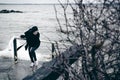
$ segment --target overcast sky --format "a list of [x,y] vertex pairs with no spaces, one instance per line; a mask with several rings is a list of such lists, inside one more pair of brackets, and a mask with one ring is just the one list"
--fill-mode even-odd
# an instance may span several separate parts
[[[0,0],[0,3],[34,3],[32,4],[37,3],[37,4],[44,3],[58,3],[58,0]],[[82,1],[89,2],[93,2],[98,0],[84,0]],[[68,0],[61,0],[59,0],[64,3]],[[73,0],[69,0],[72,4],[74,1],[75,0]]]
[[[58,3],[58,0],[0,0],[0,3]],[[62,0],[60,1],[65,2],[67,0]],[[73,2],[73,0],[70,0],[70,2]]]

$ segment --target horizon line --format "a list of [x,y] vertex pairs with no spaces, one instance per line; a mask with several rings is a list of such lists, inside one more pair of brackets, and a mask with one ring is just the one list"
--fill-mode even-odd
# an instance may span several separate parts
[[[18,3],[12,2],[14,3],[10,3],[4,2],[6,3],[3,2],[1,3],[0,4],[61,4],[59,3]],[[62,3],[65,4],[76,4],[74,3]]]
[[[60,5],[60,3],[0,3],[0,5]],[[77,4],[75,3],[62,3],[65,4]],[[103,4],[101,3],[92,3],[95,4]],[[92,4],[90,3],[82,3],[85,4]],[[118,3],[117,2],[117,4],[118,4]]]

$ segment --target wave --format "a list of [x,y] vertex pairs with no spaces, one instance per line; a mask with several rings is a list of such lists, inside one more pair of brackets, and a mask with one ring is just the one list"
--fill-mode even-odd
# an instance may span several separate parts
[[[23,60],[30,60],[28,50],[25,50],[25,44],[24,46],[23,43],[24,45],[25,41],[18,39],[17,40],[17,47],[21,46],[22,44],[23,45],[18,51],[17,52],[18,59]],[[14,58],[14,54],[13,45],[13,41],[16,37],[17,36],[13,36],[10,40],[8,46],[6,47],[7,48],[1,51],[0,52],[0,56],[3,57],[7,57]],[[50,60],[48,58],[51,56],[47,55],[41,55],[41,53],[36,53],[36,54],[38,61],[46,61]]]

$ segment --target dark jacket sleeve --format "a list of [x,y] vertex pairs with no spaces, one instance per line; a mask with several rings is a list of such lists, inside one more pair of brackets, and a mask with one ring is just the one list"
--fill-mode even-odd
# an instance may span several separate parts
[[26,51],[28,47],[30,42],[28,41],[30,41],[30,37],[32,33],[31,34],[31,29],[30,29],[23,34],[25,34],[26,42],[25,49]]

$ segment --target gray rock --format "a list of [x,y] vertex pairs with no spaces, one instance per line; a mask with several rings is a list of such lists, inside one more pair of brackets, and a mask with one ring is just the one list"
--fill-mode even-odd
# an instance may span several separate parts
[[3,9],[5,10],[1,10],[0,13],[22,13],[24,12],[20,11],[11,10]]

